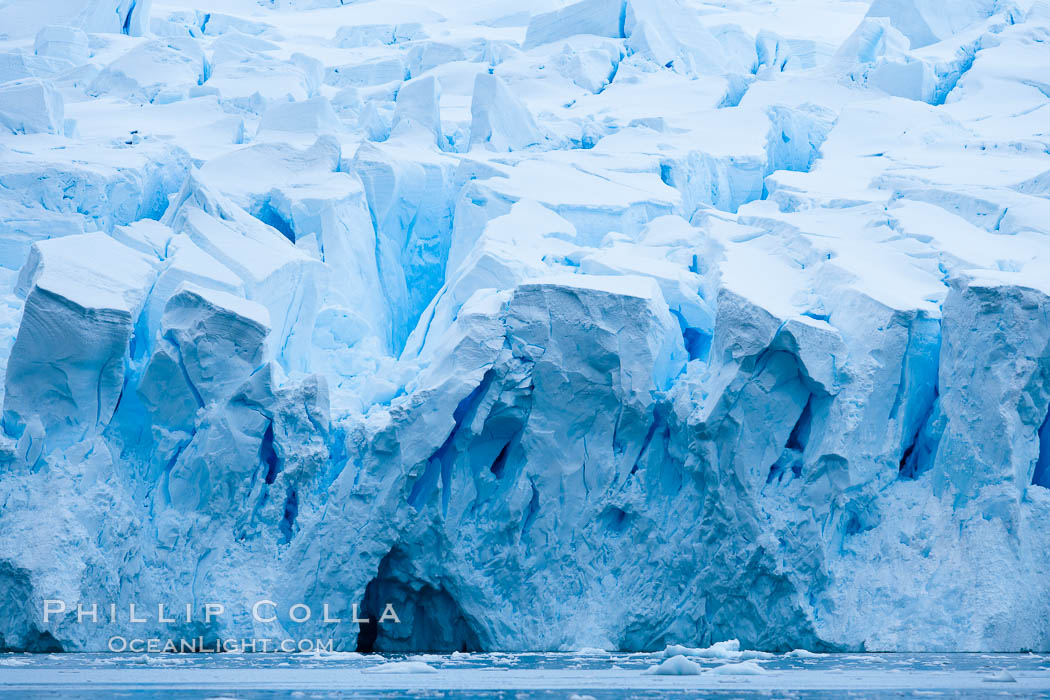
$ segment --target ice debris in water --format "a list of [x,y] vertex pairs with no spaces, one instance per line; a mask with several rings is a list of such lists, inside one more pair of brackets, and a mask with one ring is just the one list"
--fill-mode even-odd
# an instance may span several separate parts
[[660,663],[649,668],[644,673],[652,675],[669,675],[673,676],[698,675],[702,672],[702,667],[698,664],[688,659],[682,655],[677,655],[669,658]]
[[381,665],[363,669],[364,672],[386,674],[415,674],[436,673],[437,669],[424,662],[412,661],[401,661],[399,662],[388,662]]
[[743,662],[723,664],[710,669],[709,673],[721,675],[760,675],[768,672],[755,661],[741,661]]
[[739,640],[733,639],[715,643],[708,647],[700,648],[693,648],[680,645],[668,645],[660,654],[665,657],[671,657],[679,655],[690,657],[699,657],[713,659],[720,659],[737,661],[751,659],[766,659],[774,657],[771,653],[753,650],[741,650]]
[[991,682],[1012,683],[1016,682],[1016,678],[1008,671],[1003,669],[986,676],[983,680],[986,682]]

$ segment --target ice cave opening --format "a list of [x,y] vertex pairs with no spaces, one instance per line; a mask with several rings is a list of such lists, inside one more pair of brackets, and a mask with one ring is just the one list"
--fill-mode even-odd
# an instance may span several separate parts
[[[361,653],[383,652],[390,653],[419,652],[445,653],[482,651],[480,641],[469,619],[453,596],[439,584],[434,585],[421,579],[413,572],[409,558],[405,553],[395,548],[382,559],[376,576],[367,585],[361,609],[361,618],[368,621],[360,623],[356,650]],[[397,621],[384,617],[384,613],[391,609],[396,613]]]
[[0,630],[0,653],[59,653],[64,651],[62,643],[47,630],[40,631],[35,620],[30,619],[28,609],[20,603],[32,599],[32,590],[29,571],[14,567],[6,562],[0,562],[0,610],[13,615],[21,615],[24,621],[25,634],[21,636],[8,637]]

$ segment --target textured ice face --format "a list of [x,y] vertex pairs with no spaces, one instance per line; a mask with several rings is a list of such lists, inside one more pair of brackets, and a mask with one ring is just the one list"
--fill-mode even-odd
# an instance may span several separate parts
[[[0,362],[4,377],[0,470],[0,649],[100,650],[114,634],[165,637],[333,637],[341,648],[366,650],[651,649],[738,639],[746,648],[1011,650],[1049,648],[1050,498],[1050,165],[1047,136],[1050,13],[1042,3],[886,1],[716,4],[692,0],[458,3],[224,0],[220,3],[62,0],[45,11],[27,0],[0,7]],[[156,606],[223,604],[227,615],[163,623]],[[76,603],[116,604],[117,620],[77,621]],[[349,610],[378,621],[389,603],[400,622],[359,625]],[[257,600],[274,600],[277,618],[252,616]],[[44,600],[64,600],[67,611],[42,620]],[[298,602],[318,613],[302,622],[288,612]],[[127,620],[130,603],[148,612],[145,624]]]

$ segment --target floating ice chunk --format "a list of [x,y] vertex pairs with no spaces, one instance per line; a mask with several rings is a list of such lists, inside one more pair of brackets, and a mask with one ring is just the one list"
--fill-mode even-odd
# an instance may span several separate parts
[[40,417],[49,450],[83,438],[106,426],[123,391],[124,361],[136,317],[156,274],[153,266],[147,258],[99,232],[37,242],[19,276],[19,289],[26,294],[25,309],[7,367],[3,422],[8,433],[21,434],[22,427],[34,415]]
[[579,34],[590,34],[617,38],[623,36],[623,21],[624,6],[620,0],[583,0],[557,10],[533,16],[529,22],[523,47],[527,49]]
[[306,658],[312,658],[337,661],[342,660],[364,660],[370,658],[376,658],[375,654],[368,656],[359,652],[343,651],[330,651],[316,648],[307,652],[298,652],[298,656]]
[[985,682],[1010,683],[1016,683],[1017,681],[1015,677],[1006,669],[1002,669],[987,676],[982,679]]
[[785,657],[806,659],[819,658],[824,656],[827,654],[813,652],[805,649],[795,649],[784,654]]
[[867,14],[868,17],[888,17],[892,24],[908,38],[912,49],[923,47],[937,42],[957,33],[968,26],[987,18],[995,12],[996,4],[995,0],[874,0]]
[[6,129],[16,134],[41,133],[62,134],[64,126],[64,108],[62,96],[48,81],[32,78],[0,83],[0,124]]
[[644,671],[645,674],[654,675],[685,676],[700,675],[702,671],[702,667],[698,664],[688,659],[682,655],[675,655],[665,660],[658,665],[655,665]]
[[709,658],[722,658],[724,659],[733,658],[740,653],[740,644],[738,640],[734,639],[715,643],[708,647],[704,648],[692,648],[680,645],[668,645],[661,654],[668,658],[679,655]]
[[0,665],[13,667],[16,666],[24,666],[29,665],[33,662],[25,659],[11,658],[4,658],[0,660]]
[[754,661],[743,661],[738,663],[723,664],[710,669],[709,673],[721,675],[762,675],[768,672]]
[[487,149],[499,152],[519,150],[542,142],[544,137],[525,104],[515,96],[499,76],[480,72],[475,79],[471,108],[470,147],[480,145]]
[[750,659],[764,659],[773,658],[773,654],[754,650],[741,650],[739,640],[733,639],[715,643],[705,648],[692,648],[679,645],[670,645],[660,652],[662,656],[667,657],[679,655],[705,658],[731,660],[736,661]]
[[301,132],[314,134],[333,133],[341,131],[341,124],[327,97],[319,96],[304,101],[294,102],[275,102],[267,106],[259,127],[260,131]]
[[423,662],[413,661],[405,661],[401,662],[389,662],[378,666],[362,669],[362,672],[369,673],[394,674],[416,674],[437,673],[437,669]]
[[427,662],[443,661],[447,658],[444,655],[436,653],[426,653],[422,654],[417,654],[406,657],[407,661],[428,663]]

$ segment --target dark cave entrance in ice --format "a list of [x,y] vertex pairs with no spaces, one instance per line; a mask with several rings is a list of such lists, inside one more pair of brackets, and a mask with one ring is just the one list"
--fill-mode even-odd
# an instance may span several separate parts
[[[363,653],[380,652],[430,652],[441,653],[482,651],[481,645],[470,621],[456,600],[443,587],[423,581],[413,573],[407,556],[395,549],[384,557],[375,578],[368,583],[360,610],[361,618],[370,622],[360,624],[356,650]],[[396,613],[399,622],[381,620],[389,604]]]

